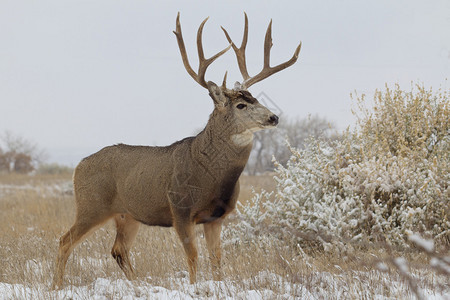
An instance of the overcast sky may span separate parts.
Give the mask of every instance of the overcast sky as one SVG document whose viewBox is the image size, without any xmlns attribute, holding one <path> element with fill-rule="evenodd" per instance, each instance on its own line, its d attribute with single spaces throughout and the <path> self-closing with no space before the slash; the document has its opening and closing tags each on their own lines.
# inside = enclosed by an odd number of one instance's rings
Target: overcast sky
<svg viewBox="0 0 450 300">
<path fill-rule="evenodd" d="M 190 78 L 183 66 L 174 34 L 176 14 L 180 12 L 184 39 L 193 69 L 197 68 L 195 36 L 199 25 L 206 16 L 210 17 L 205 27 L 203 38 L 206 57 L 212 55 L 228 45 L 220 26 L 224 26 L 237 43 L 241 42 L 244 20 L 243 11 L 247 12 L 249 19 L 249 40 L 247 48 L 247 61 L 250 75 L 257 74 L 262 66 L 264 34 L 269 21 L 273 20 L 272 66 L 291 58 L 298 43 L 303 42 L 298 62 L 289 68 L 251 87 L 250 91 L 256 96 L 263 92 L 278 106 L 284 116 L 302 118 L 316 114 L 336 123 L 342 129 L 355 122 L 351 114 L 352 102 L 348 94 L 355 91 L 372 95 L 375 89 L 396 83 L 409 90 L 412 81 L 436 88 L 449 88 L 450 62 L 450 0 L 364 1 L 359 0 L 311 1 L 192 1 L 45 1 L 0 0 L 0 134 L 7 130 L 34 142 L 49 152 L 51 161 L 74 165 L 83 157 L 108 145 L 118 143 L 153 145 L 166 145 L 190 135 L 204 127 L 213 107 L 207 91 Z M 220 83 L 227 69 L 229 85 L 241 78 L 233 51 L 229 51 L 208 69 L 206 79 Z"/>
</svg>

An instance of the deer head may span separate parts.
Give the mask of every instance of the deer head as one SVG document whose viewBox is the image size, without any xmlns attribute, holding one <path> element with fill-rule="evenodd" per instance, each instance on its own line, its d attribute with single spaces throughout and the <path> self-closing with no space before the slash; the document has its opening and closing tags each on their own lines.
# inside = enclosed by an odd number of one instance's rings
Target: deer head
<svg viewBox="0 0 450 300">
<path fill-rule="evenodd" d="M 250 137 L 256 131 L 267 128 L 275 127 L 278 123 L 279 118 L 252 96 L 248 89 L 252 85 L 294 64 L 297 60 L 301 47 L 301 42 L 297 47 L 291 59 L 274 67 L 270 67 L 270 50 L 272 46 L 271 29 L 273 25 L 271 20 L 266 32 L 264 46 L 264 60 L 263 69 L 256 75 L 252 77 L 248 74 L 246 63 L 245 50 L 248 38 L 248 19 L 246 13 L 244 13 L 245 19 L 244 33 L 242 42 L 239 48 L 234 44 L 226 30 L 222 27 L 226 37 L 230 45 L 218 53 L 207 59 L 205 59 L 202 42 L 202 34 L 203 28 L 208 18 L 205 19 L 200 25 L 197 34 L 197 45 L 199 61 L 198 73 L 196 73 L 190 65 L 186 51 L 182 35 L 180 21 L 180 14 L 178 13 L 176 24 L 176 29 L 175 33 L 183 62 L 188 73 L 195 81 L 208 90 L 210 95 L 214 102 L 215 108 L 213 115 L 220 115 L 227 120 L 239 120 L 239 122 L 235 122 L 235 133 L 238 134 L 238 140 L 245 136 Z M 240 71 L 243 77 L 242 83 L 236 82 L 234 89 L 227 89 L 226 84 L 227 74 L 226 72 L 221 87 L 210 81 L 206 82 L 205 77 L 206 70 L 211 63 L 230 49 L 232 47 L 236 55 Z"/>
</svg>

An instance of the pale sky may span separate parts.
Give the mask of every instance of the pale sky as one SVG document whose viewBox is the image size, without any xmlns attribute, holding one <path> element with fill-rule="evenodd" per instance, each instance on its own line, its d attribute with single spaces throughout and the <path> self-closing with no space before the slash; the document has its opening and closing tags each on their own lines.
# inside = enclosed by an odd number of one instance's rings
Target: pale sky
<svg viewBox="0 0 450 300">
<path fill-rule="evenodd" d="M 92 1 L 34 1 L 0 0 L 0 133 L 8 130 L 36 143 L 50 154 L 50 160 L 74 166 L 82 158 L 108 145 L 119 143 L 150 145 L 166 145 L 190 135 L 204 127 L 213 108 L 207 90 L 194 82 L 184 69 L 174 34 L 176 14 L 180 12 L 184 38 L 192 67 L 197 70 L 196 32 L 201 21 L 210 16 L 203 33 L 204 53 L 208 57 L 229 45 L 219 26 L 224 26 L 239 45 L 242 37 L 245 10 L 249 18 L 249 40 L 247 48 L 247 61 L 250 75 L 255 75 L 262 66 L 264 34 L 269 21 L 273 20 L 273 43 L 271 61 L 274 65 L 289 59 L 300 41 L 302 46 L 298 62 L 289 68 L 251 87 L 254 97 L 263 91 L 282 110 L 282 116 L 305 118 L 309 115 L 320 115 L 336 123 L 341 129 L 353 124 L 351 92 L 366 93 L 370 97 L 375 89 L 398 83 L 405 89 L 409 89 L 412 81 L 429 87 L 449 89 L 450 65 L 450 0 L 371 1 L 351 0 L 319 1 L 115 1 L 108 0 Z M 227 69 L 229 86 L 242 79 L 234 54 L 231 50 L 208 68 L 206 79 L 221 83 L 223 75 Z"/>
</svg>

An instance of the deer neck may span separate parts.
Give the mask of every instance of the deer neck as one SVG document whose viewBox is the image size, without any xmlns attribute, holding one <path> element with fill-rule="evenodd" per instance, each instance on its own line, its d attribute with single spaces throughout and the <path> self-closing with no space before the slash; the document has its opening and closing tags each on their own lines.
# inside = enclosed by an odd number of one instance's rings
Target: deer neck
<svg viewBox="0 0 450 300">
<path fill-rule="evenodd" d="M 228 121 L 226 117 L 221 116 L 217 116 L 213 113 L 203 131 L 197 135 L 191 148 L 199 160 L 212 166 L 217 167 L 233 169 L 243 169 L 247 163 L 252 147 L 253 133 L 249 130 L 236 130 L 231 123 L 233 121 Z"/>
</svg>

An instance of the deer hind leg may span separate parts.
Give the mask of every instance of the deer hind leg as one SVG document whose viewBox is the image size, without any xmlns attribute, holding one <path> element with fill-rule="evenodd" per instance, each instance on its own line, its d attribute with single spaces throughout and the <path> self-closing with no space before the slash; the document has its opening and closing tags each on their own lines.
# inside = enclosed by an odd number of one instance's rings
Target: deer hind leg
<svg viewBox="0 0 450 300">
<path fill-rule="evenodd" d="M 75 247 L 77 245 L 85 238 L 86 238 L 89 232 L 99 225 L 105 222 L 111 216 L 107 215 L 98 214 L 96 211 L 96 215 L 91 214 L 87 216 L 85 215 L 78 215 L 76 220 L 74 224 L 67 233 L 66 233 L 60 238 L 60 242 L 56 266 L 53 279 L 52 288 L 54 289 L 62 287 L 64 272 L 67 261 L 71 253 Z"/>
<path fill-rule="evenodd" d="M 134 219 L 130 215 L 124 214 L 114 216 L 117 232 L 115 242 L 112 248 L 111 253 L 114 258 L 124 273 L 128 280 L 135 280 L 135 274 L 129 258 L 129 251 L 138 231 L 140 223 Z"/>
<path fill-rule="evenodd" d="M 175 221 L 174 226 L 184 248 L 188 264 L 190 277 L 190 283 L 192 284 L 196 282 L 197 264 L 197 259 L 198 255 L 196 243 L 195 228 L 195 224 L 189 221 L 181 222 L 183 221 Z"/>
<path fill-rule="evenodd" d="M 220 237 L 222 225 L 222 221 L 219 220 L 214 222 L 204 224 L 204 230 L 207 247 L 209 254 L 211 265 L 212 266 L 213 280 L 220 281 L 222 276 L 221 273 L 221 252 Z"/>
</svg>

